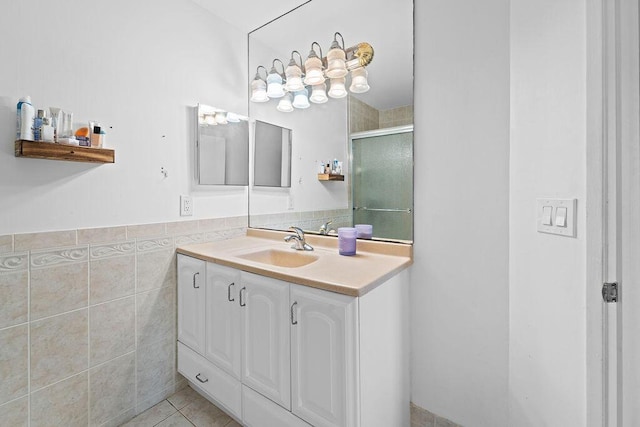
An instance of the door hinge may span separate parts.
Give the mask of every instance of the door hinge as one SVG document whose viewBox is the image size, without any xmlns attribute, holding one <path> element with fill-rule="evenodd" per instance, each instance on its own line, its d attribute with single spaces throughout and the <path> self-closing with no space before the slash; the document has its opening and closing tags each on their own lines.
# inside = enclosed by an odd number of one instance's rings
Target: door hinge
<svg viewBox="0 0 640 427">
<path fill-rule="evenodd" d="M 602 294 L 604 302 L 611 303 L 616 303 L 618 300 L 618 282 L 613 282 L 611 283 L 604 283 L 602 289 Z"/>
</svg>

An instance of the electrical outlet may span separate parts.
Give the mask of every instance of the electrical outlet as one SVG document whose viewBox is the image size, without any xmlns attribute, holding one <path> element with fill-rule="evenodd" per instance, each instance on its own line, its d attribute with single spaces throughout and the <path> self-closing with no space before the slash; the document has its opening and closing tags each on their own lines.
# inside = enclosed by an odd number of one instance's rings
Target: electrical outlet
<svg viewBox="0 0 640 427">
<path fill-rule="evenodd" d="M 183 216 L 192 216 L 193 214 L 193 201 L 191 196 L 184 195 L 180 195 L 180 215 Z"/>
</svg>

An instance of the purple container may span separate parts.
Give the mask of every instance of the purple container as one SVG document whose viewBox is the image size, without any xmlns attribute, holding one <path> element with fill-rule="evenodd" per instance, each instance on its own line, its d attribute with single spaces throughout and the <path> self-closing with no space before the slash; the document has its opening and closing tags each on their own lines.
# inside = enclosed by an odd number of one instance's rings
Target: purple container
<svg viewBox="0 0 640 427">
<path fill-rule="evenodd" d="M 355 227 L 357 231 L 357 238 L 366 239 L 372 239 L 372 234 L 373 226 L 369 224 L 356 224 Z"/>
<path fill-rule="evenodd" d="M 356 228 L 348 227 L 339 227 L 338 230 L 338 238 L 339 254 L 342 255 L 351 256 L 356 254 L 356 244 L 357 232 Z"/>
</svg>

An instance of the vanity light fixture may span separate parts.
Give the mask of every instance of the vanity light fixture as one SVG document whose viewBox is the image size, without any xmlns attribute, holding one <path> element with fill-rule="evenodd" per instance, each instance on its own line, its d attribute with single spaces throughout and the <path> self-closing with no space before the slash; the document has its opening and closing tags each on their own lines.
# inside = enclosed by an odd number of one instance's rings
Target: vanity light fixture
<svg viewBox="0 0 640 427">
<path fill-rule="evenodd" d="M 289 92 L 293 92 L 301 90 L 305 87 L 302 80 L 302 59 L 301 55 L 298 51 L 294 50 L 291 55 L 290 61 L 285 71 L 286 82 L 285 86 L 285 90 Z M 297 52 L 300 60 L 300 65 L 295 61 L 294 56 Z"/>
<path fill-rule="evenodd" d="M 348 93 L 346 83 L 346 77 L 350 74 L 351 83 L 348 90 L 354 93 L 363 93 L 369 90 L 367 66 L 372 62 L 374 54 L 373 48 L 369 43 L 363 42 L 345 49 L 344 39 L 341 33 L 335 32 L 328 54 L 323 59 L 321 46 L 316 42 L 311 43 L 311 49 L 303 67 L 302 55 L 296 50 L 292 51 L 290 60 L 287 67 L 278 59 L 274 59 L 269 74 L 264 66 L 258 66 L 255 77 L 251 84 L 251 102 L 266 102 L 270 99 L 281 98 L 277 105 L 277 110 L 283 112 L 290 112 L 294 109 L 304 109 L 310 106 L 309 101 L 318 104 L 327 102 L 329 97 L 338 99 L 346 97 Z M 276 61 L 281 64 L 282 72 L 278 72 L 276 68 Z M 262 78 L 260 73 L 262 67 L 266 77 Z M 299 61 L 296 61 L 295 54 L 298 54 Z M 327 84 L 330 85 L 327 93 Z"/>
<path fill-rule="evenodd" d="M 284 65 L 280 60 L 276 58 L 272 63 L 272 67 L 267 77 L 267 95 L 270 99 L 283 97 L 285 92 L 284 91 L 283 83 Z M 276 61 L 279 62 L 283 70 L 282 74 L 277 72 L 275 67 Z"/>
<path fill-rule="evenodd" d="M 220 124 L 223 125 L 228 123 L 227 116 L 227 114 L 228 113 L 220 111 L 222 112 L 216 112 L 215 115 L 215 120 L 216 124 Z"/>
<path fill-rule="evenodd" d="M 266 68 L 260 65 L 257 68 L 255 77 L 251 84 L 251 102 L 265 102 L 270 101 L 266 91 L 267 85 L 265 79 L 262 78 L 259 73 L 261 68 L 265 71 L 266 76 Z"/>
<path fill-rule="evenodd" d="M 228 112 L 227 115 L 227 122 L 232 123 L 238 123 L 240 122 L 240 118 L 237 114 L 230 112 Z"/>
<path fill-rule="evenodd" d="M 316 85 L 324 82 L 325 78 L 323 71 L 322 54 L 322 50 L 320 46 L 317 42 L 313 42 L 307 59 L 305 62 L 305 73 L 304 83 L 307 85 Z M 320 56 L 317 55 L 314 49 L 314 45 L 316 45 L 320 51 Z"/>
<path fill-rule="evenodd" d="M 199 104 L 198 107 L 198 126 L 209 126 L 226 125 L 232 123 L 238 123 L 241 121 L 246 121 L 246 118 L 237 114 L 233 113 L 217 108 Z"/>
<path fill-rule="evenodd" d="M 348 72 L 346 66 L 346 54 L 344 50 L 344 40 L 342 36 L 339 32 L 334 33 L 334 38 L 327 56 L 327 69 L 325 74 L 327 78 L 336 78 L 345 77 Z M 341 48 L 337 40 L 337 36 L 341 36 L 342 44 Z"/>
</svg>

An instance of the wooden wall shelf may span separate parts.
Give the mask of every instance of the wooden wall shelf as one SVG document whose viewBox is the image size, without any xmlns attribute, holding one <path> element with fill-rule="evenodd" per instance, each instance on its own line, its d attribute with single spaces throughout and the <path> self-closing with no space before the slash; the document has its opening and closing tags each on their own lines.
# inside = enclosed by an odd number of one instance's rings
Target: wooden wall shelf
<svg viewBox="0 0 640 427">
<path fill-rule="evenodd" d="M 23 140 L 15 140 L 15 157 L 24 157 L 45 159 L 97 163 L 115 163 L 115 151 L 111 149 L 85 147 L 45 142 L 38 142 Z"/>
<path fill-rule="evenodd" d="M 332 174 L 318 174 L 318 180 L 321 181 L 344 181 L 344 175 Z"/>
</svg>

